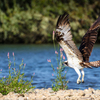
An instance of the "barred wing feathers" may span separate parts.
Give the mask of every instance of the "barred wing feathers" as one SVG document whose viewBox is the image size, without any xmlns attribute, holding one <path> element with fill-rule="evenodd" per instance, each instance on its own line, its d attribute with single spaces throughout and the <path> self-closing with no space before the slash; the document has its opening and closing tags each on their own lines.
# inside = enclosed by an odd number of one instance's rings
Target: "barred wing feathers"
<svg viewBox="0 0 100 100">
<path fill-rule="evenodd" d="M 91 54 L 93 47 L 93 46 L 97 39 L 98 32 L 97 32 L 100 27 L 100 17 L 99 17 L 90 28 L 84 36 L 83 38 L 80 46 L 79 49 L 83 56 L 83 60 L 86 62 L 89 62 L 89 57 Z"/>
<path fill-rule="evenodd" d="M 69 21 L 68 16 L 70 15 L 66 14 L 62 14 L 64 15 L 60 16 L 57 22 L 56 29 L 56 40 L 58 41 L 60 45 L 64 50 L 67 56 L 68 55 L 73 56 L 79 58 L 77 59 L 83 60 L 81 52 L 79 51 L 75 44 L 72 40 L 72 35 L 70 30 L 71 28 L 69 24 Z"/>
</svg>

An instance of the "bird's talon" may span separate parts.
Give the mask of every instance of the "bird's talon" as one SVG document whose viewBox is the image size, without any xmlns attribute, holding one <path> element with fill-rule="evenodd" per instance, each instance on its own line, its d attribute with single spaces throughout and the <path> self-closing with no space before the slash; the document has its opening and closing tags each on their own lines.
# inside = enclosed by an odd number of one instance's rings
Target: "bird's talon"
<svg viewBox="0 0 100 100">
<path fill-rule="evenodd" d="M 84 80 L 82 80 L 82 83 L 84 83 Z"/>
<path fill-rule="evenodd" d="M 80 84 L 81 82 L 81 80 L 77 80 L 77 84 Z"/>
</svg>

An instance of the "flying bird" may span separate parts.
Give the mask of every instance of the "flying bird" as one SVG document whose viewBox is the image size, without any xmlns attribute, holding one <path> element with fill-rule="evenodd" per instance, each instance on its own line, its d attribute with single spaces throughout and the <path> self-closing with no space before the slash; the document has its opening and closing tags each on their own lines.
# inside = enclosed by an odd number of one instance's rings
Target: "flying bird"
<svg viewBox="0 0 100 100">
<path fill-rule="evenodd" d="M 79 48 L 79 50 L 76 46 L 73 40 L 72 39 L 71 28 L 69 22 L 69 15 L 65 13 L 64 14 L 59 16 L 56 26 L 56 30 L 55 35 L 56 39 L 59 44 L 63 49 L 67 57 L 67 61 L 64 62 L 64 65 L 68 66 L 74 69 L 78 75 L 77 84 L 81 83 L 79 82 L 84 82 L 84 70 L 82 69 L 86 68 L 99 67 L 100 65 L 100 60 L 91 62 L 89 62 L 89 58 L 91 54 L 93 47 L 93 46 L 97 39 L 98 31 L 100 27 L 100 17 L 98 17 L 98 18 L 94 23 L 89 29 L 83 37 L 82 40 L 81 44 Z M 82 80 L 80 80 L 81 76 L 81 72 L 82 74 Z"/>
</svg>

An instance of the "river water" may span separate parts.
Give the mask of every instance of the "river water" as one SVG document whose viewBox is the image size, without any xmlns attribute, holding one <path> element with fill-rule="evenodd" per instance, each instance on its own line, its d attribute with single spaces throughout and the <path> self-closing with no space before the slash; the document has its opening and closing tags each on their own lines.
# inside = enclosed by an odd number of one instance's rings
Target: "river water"
<svg viewBox="0 0 100 100">
<path fill-rule="evenodd" d="M 22 45 L 0 45 L 0 71 L 2 68 L 2 73 L 0 73 L 0 78 L 3 77 L 7 77 L 7 76 L 9 72 L 8 63 L 8 59 L 7 54 L 9 51 L 10 57 L 11 62 L 13 62 L 13 58 L 12 54 L 14 51 L 15 56 L 16 68 L 16 70 L 18 66 L 18 69 L 21 62 L 23 58 L 23 63 L 26 64 L 24 72 L 26 77 L 26 79 L 30 80 L 32 75 L 34 74 L 34 76 L 33 80 L 32 85 L 36 86 L 36 88 L 47 88 L 52 87 L 52 81 L 56 77 L 51 75 L 54 74 L 53 69 L 52 71 L 51 65 L 48 61 L 47 63 L 47 59 L 51 59 L 51 61 L 55 69 L 57 68 L 57 65 L 55 51 L 53 45 L 49 44 L 33 45 L 26 45 L 20 44 Z M 66 71 L 68 69 L 67 75 L 66 75 L 68 82 L 69 80 L 68 87 L 70 89 L 86 89 L 90 87 L 96 89 L 100 89 L 100 66 L 99 68 L 95 68 L 91 69 L 87 68 L 84 69 L 85 73 L 85 82 L 80 84 L 78 84 L 76 83 L 77 79 L 78 76 L 74 70 L 75 69 L 67 68 L 66 67 Z M 100 60 L 100 45 L 95 45 L 91 55 L 90 57 L 90 61 Z M 10 66 L 13 67 L 13 64 Z M 67 59 L 66 57 L 65 59 Z"/>
</svg>

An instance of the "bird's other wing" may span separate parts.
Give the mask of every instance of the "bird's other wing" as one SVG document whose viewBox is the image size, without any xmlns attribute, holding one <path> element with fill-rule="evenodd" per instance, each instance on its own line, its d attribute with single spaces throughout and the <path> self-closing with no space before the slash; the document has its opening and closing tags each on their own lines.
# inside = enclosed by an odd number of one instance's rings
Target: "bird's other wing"
<svg viewBox="0 0 100 100">
<path fill-rule="evenodd" d="M 65 14 L 59 16 L 61 17 L 59 17 L 56 25 L 56 29 L 55 36 L 56 34 L 56 39 L 59 43 L 60 45 L 64 50 L 66 55 L 68 55 L 76 57 L 80 59 L 81 60 L 83 60 L 81 52 L 79 51 L 75 44 L 72 40 L 71 27 L 70 26 L 68 17 L 69 15 L 65 13 Z"/>
<path fill-rule="evenodd" d="M 79 49 L 83 56 L 83 60 L 86 62 L 89 62 L 89 57 L 91 54 L 93 47 L 94 43 L 96 42 L 98 33 L 98 29 L 100 28 L 100 16 L 89 29 L 85 35 L 83 36 L 81 44 L 79 48 Z"/>
</svg>

